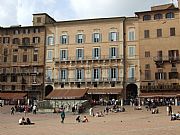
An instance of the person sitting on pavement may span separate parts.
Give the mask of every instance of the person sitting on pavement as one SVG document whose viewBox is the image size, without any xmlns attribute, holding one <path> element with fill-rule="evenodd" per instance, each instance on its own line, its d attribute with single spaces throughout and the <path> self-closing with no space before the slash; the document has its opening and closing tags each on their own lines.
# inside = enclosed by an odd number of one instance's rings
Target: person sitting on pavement
<svg viewBox="0 0 180 135">
<path fill-rule="evenodd" d="M 29 125 L 35 124 L 31 122 L 30 118 L 27 118 L 26 120 L 26 124 Z"/>
<path fill-rule="evenodd" d="M 84 123 L 89 121 L 88 120 L 86 116 L 85 115 L 82 122 Z"/>
<path fill-rule="evenodd" d="M 76 119 L 77 122 L 81 122 L 80 115 L 78 115 Z"/>
<path fill-rule="evenodd" d="M 26 124 L 25 119 L 24 117 L 23 117 L 19 119 L 19 125 L 25 125 Z"/>
</svg>

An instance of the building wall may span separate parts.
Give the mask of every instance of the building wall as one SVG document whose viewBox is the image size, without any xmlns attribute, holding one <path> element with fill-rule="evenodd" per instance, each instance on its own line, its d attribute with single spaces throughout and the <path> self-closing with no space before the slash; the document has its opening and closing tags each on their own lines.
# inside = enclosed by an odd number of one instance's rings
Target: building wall
<svg viewBox="0 0 180 135">
<path fill-rule="evenodd" d="M 27 27 L 18 27 L 14 26 L 14 27 L 3 28 L 0 30 L 1 32 L 0 36 L 1 40 L 0 44 L 1 48 L 0 73 L 0 87 L 3 92 L 27 92 L 29 98 L 40 99 L 44 98 L 42 97 L 44 90 L 43 86 L 44 84 L 44 53 L 45 47 L 44 49 L 45 28 L 43 27 L 31 27 L 33 26 Z M 24 38 L 29 38 L 29 41 L 23 41 Z M 34 40 L 32 39 L 36 37 L 40 39 L 37 41 L 39 39 Z M 8 38 L 9 42 L 5 42 L 6 38 Z M 23 61 L 25 58 L 26 60 L 25 55 L 27 56 L 27 60 Z M 16 56 L 18 57 L 16 58 L 12 58 Z M 37 58 L 35 58 L 36 56 L 37 54 Z M 17 41 L 14 40 L 17 39 Z"/>
<path fill-rule="evenodd" d="M 179 25 L 180 23 L 179 12 L 176 8 L 172 10 L 166 10 L 150 12 L 140 13 L 139 16 L 139 25 L 140 51 L 141 80 L 141 84 L 142 86 L 153 85 L 160 85 L 158 84 L 166 85 L 170 85 L 174 83 L 179 84 L 179 77 L 176 79 L 171 79 L 169 78 L 169 74 L 173 69 L 172 65 L 172 61 L 170 61 L 169 50 L 180 50 L 179 44 L 180 42 L 180 36 L 179 38 L 180 32 Z M 154 74 L 157 72 L 162 72 L 166 73 L 165 77 L 164 79 L 157 79 L 156 75 Z M 163 19 L 158 20 L 154 20 L 153 16 L 158 13 L 160 13 L 163 15 Z M 174 14 L 174 18 L 169 19 L 165 18 L 165 14 L 169 12 L 173 12 Z M 147 14 L 151 16 L 152 20 L 143 21 L 143 16 Z M 180 70 L 180 66 L 178 61 L 175 61 L 175 66 L 176 64 L 175 71 L 176 69 L 179 75 Z M 157 29 L 162 29 L 162 37 L 157 37 Z M 144 38 L 144 30 L 149 30 L 149 38 Z M 149 79 L 145 78 L 148 75 L 145 75 L 145 70 L 149 70 L 151 72 L 150 77 Z M 170 36 L 170 28 L 175 28 L 175 34 L 174 36 Z M 164 60 L 158 60 L 159 56 L 158 55 L 158 51 L 162 51 L 162 57 L 160 57 Z M 145 56 L 145 52 L 150 52 L 150 56 L 146 57 Z M 158 64 L 162 65 L 161 67 L 157 67 Z M 151 67 L 147 67 L 147 63 L 149 66 Z M 158 76 L 161 78 L 160 75 Z"/>
<path fill-rule="evenodd" d="M 54 41 L 55 45 L 46 45 L 46 56 L 49 50 L 52 50 L 52 55 L 53 55 L 51 60 L 47 60 L 47 56 L 46 59 L 46 70 L 52 70 L 52 78 L 55 82 L 55 88 L 60 88 L 63 83 L 65 84 L 64 88 L 76 88 L 79 83 L 81 88 L 89 87 L 90 88 L 94 88 L 94 83 L 97 83 L 97 87 L 100 88 L 111 87 L 112 80 L 108 80 L 109 76 L 109 68 L 112 67 L 117 68 L 118 72 L 118 77 L 115 81 L 115 87 L 122 88 L 123 70 L 123 65 L 122 61 L 123 57 L 123 21 L 122 23 L 123 18 L 113 18 L 111 19 L 104 19 L 77 21 L 67 22 L 60 22 L 55 25 L 49 25 L 45 28 L 47 28 L 47 34 L 46 39 L 50 36 L 55 37 Z M 68 76 L 69 80 L 64 82 L 63 81 L 59 79 L 59 73 L 60 69 L 68 69 Z M 109 47 L 114 47 L 118 48 L 118 58 L 114 58 L 111 60 L 109 60 Z M 79 81 L 75 79 L 76 69 L 84 69 L 84 81 Z M 100 80 L 92 81 L 92 71 L 95 67 L 100 69 Z M 81 47 L 84 51 L 84 60 L 76 60 L 76 49 Z M 94 47 L 100 48 L 100 59 L 92 59 L 92 51 Z M 60 50 L 67 49 L 68 51 L 68 59 L 64 61 L 60 59 Z M 118 32 L 118 40 L 113 42 L 109 40 L 109 32 Z M 81 34 L 85 35 L 85 39 L 84 43 L 80 44 L 76 43 L 76 34 Z M 93 43 L 92 38 L 93 33 L 100 33 L 101 37 L 101 41 L 97 43 Z M 68 40 L 69 38 L 68 44 L 62 45 L 60 42 L 60 36 L 64 35 L 68 35 Z M 45 83 L 49 85 L 49 82 Z"/>
</svg>

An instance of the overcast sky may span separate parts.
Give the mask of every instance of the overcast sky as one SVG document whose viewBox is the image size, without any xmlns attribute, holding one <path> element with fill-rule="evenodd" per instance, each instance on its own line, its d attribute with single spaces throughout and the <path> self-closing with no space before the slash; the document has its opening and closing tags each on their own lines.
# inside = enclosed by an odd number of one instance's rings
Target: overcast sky
<svg viewBox="0 0 180 135">
<path fill-rule="evenodd" d="M 0 0 L 0 18 L 1 16 L 0 22 L 0 26 L 21 25 L 32 25 L 32 14 L 37 13 L 47 13 L 57 21 L 65 20 L 84 19 L 96 18 L 105 17 L 126 16 L 134 16 L 134 12 L 140 11 L 149 10 L 151 6 L 162 4 L 172 3 L 172 1 L 174 1 L 174 3 L 177 7 L 177 0 L 4 0 Z"/>
</svg>

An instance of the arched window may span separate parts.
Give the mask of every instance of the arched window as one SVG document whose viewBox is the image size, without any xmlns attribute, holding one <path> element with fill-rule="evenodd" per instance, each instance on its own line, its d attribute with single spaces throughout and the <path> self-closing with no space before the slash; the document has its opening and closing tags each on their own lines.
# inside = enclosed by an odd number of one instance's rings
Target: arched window
<svg viewBox="0 0 180 135">
<path fill-rule="evenodd" d="M 171 19 L 169 18 L 174 18 L 174 13 L 172 12 L 170 12 L 166 14 L 166 18 Z"/>
<path fill-rule="evenodd" d="M 13 40 L 13 44 L 20 44 L 20 39 L 18 38 L 14 38 Z"/>
<path fill-rule="evenodd" d="M 163 15 L 159 13 L 160 14 L 155 14 L 154 16 L 154 20 L 156 20 L 163 19 Z"/>
<path fill-rule="evenodd" d="M 151 15 L 144 15 L 143 17 L 143 21 L 150 20 L 151 20 Z"/>
<path fill-rule="evenodd" d="M 22 39 L 22 44 L 25 45 L 29 45 L 30 43 L 30 38 L 26 37 Z"/>
</svg>

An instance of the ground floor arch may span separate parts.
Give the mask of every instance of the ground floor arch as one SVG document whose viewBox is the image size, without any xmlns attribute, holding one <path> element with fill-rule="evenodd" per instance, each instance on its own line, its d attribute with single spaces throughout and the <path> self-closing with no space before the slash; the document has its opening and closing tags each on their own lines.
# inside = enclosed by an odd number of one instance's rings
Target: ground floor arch
<svg viewBox="0 0 180 135">
<path fill-rule="evenodd" d="M 45 87 L 45 97 L 50 94 L 53 90 L 53 86 L 49 85 L 48 85 L 46 86 Z"/>
<path fill-rule="evenodd" d="M 126 88 L 126 98 L 129 99 L 133 99 L 137 97 L 138 93 L 138 88 L 136 84 L 128 84 Z"/>
</svg>

